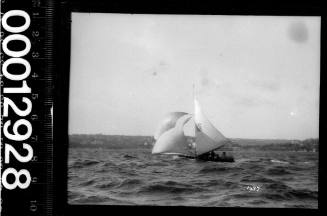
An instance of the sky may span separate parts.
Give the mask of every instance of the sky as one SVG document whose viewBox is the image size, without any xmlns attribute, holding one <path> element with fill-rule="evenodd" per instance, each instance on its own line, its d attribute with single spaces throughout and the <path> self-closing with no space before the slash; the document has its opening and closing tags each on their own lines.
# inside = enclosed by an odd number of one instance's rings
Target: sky
<svg viewBox="0 0 327 216">
<path fill-rule="evenodd" d="M 231 16 L 209 15 L 162 15 L 86 13 L 72 13 L 69 119 L 69 134 L 80 134 L 153 135 L 159 123 L 166 113 L 177 111 L 193 113 L 194 107 L 192 86 L 195 85 L 195 93 L 205 115 L 214 126 L 228 138 L 284 139 L 296 139 L 317 138 L 319 129 L 320 44 L 320 17 L 274 16 Z"/>
</svg>

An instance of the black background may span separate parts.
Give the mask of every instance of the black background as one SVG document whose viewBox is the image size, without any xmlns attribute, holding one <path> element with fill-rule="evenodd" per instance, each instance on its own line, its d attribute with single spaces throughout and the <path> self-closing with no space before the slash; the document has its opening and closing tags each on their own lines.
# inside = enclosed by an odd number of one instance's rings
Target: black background
<svg viewBox="0 0 327 216">
<path fill-rule="evenodd" d="M 118 1 L 80 0 L 58 1 L 45 0 L 41 1 L 41 7 L 33 9 L 32 5 L 38 0 L 17 1 L 13 0 L 2 2 L 2 13 L 12 9 L 23 9 L 31 15 L 35 11 L 45 12 L 42 6 L 48 6 L 47 21 L 35 21 L 24 34 L 34 41 L 31 32 L 36 29 L 40 29 L 44 37 L 32 44 L 32 49 L 26 58 L 32 64 L 32 70 L 38 71 L 39 78 L 28 77 L 27 81 L 31 87 L 33 92 L 39 93 L 39 99 L 33 101 L 33 109 L 31 114 L 38 114 L 39 119 L 33 122 L 33 135 L 39 135 L 39 140 L 35 143 L 29 140 L 34 150 L 34 154 L 38 156 L 38 163 L 30 162 L 25 164 L 10 162 L 10 166 L 19 169 L 23 168 L 29 170 L 32 176 L 38 176 L 40 185 L 32 183 L 28 189 L 24 190 L 19 189 L 10 191 L 2 188 L 2 215 L 75 215 L 82 214 L 105 215 L 126 213 L 131 214 L 156 214 L 161 213 L 166 214 L 175 213 L 186 215 L 192 213 L 197 214 L 224 215 L 237 214 L 241 215 L 248 214 L 260 214 L 317 215 L 324 209 L 323 200 L 326 195 L 324 183 L 327 182 L 325 159 L 323 155 L 326 151 L 324 145 L 325 141 L 326 115 L 325 94 L 323 90 L 326 85 L 326 75 L 322 72 L 326 70 L 326 11 L 321 2 L 315 1 L 245 1 L 241 2 L 229 1 L 218 1 L 214 2 L 200 1 L 137 1 Z M 68 121 L 70 50 L 70 41 L 75 39 L 70 37 L 71 21 L 71 11 L 78 12 L 129 13 L 172 14 L 209 14 L 232 15 L 245 15 L 322 16 L 321 43 L 320 104 L 319 188 L 318 210 L 309 209 L 247 208 L 166 207 L 136 206 L 67 205 L 67 170 L 68 148 Z M 54 106 L 53 142 L 49 136 L 51 132 L 48 127 L 49 121 L 49 105 L 53 98 Z M 34 49 L 52 59 L 44 62 L 32 58 L 31 54 Z M 30 200 L 38 200 L 38 211 L 34 212 L 29 210 Z M 15 101 L 21 101 L 22 94 L 16 98 L 9 96 Z M 2 78 L 6 87 L 11 83 Z M 9 115 L 12 122 L 17 118 Z M 3 171 L 8 165 L 3 164 Z M 42 71 L 47 71 L 46 76 Z M 8 35 L 4 31 L 4 36 Z"/>
</svg>

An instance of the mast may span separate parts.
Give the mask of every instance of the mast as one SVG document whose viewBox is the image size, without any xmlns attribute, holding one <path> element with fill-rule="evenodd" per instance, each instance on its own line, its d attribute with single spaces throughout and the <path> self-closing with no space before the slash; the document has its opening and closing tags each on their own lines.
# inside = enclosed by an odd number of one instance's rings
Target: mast
<svg viewBox="0 0 327 216">
<path fill-rule="evenodd" d="M 192 146 L 194 147 L 195 155 L 195 157 L 197 156 L 196 145 L 197 145 L 196 140 L 196 132 L 197 128 L 196 130 L 196 124 L 194 120 L 194 141 L 195 145 L 193 146 L 193 143 Z M 193 82 L 192 88 L 193 86 L 193 103 L 195 102 L 196 96 L 195 88 L 195 84 Z M 195 106 L 193 107 L 194 109 L 194 111 L 193 120 L 195 116 Z"/>
</svg>

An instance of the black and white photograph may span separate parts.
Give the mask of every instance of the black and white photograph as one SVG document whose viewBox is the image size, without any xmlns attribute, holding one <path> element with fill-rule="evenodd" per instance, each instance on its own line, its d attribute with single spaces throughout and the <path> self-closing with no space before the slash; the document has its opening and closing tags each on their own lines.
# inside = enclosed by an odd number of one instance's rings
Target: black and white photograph
<svg viewBox="0 0 327 216">
<path fill-rule="evenodd" d="M 288 16 L 149 14 L 97 13 L 73 12 L 71 22 L 70 70 L 69 79 L 69 108 L 68 201 L 69 205 L 109 205 L 224 207 L 273 208 L 295 208 L 318 209 L 318 193 L 320 74 L 320 44 L 321 18 L 317 16 Z"/>
</svg>

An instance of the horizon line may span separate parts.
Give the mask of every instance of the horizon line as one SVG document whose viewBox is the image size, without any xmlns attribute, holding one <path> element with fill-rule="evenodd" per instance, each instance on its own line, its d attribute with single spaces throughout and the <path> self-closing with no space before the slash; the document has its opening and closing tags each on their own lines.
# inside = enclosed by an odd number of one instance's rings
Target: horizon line
<svg viewBox="0 0 327 216">
<path fill-rule="evenodd" d="M 250 139 L 257 140 L 291 140 L 296 141 L 301 140 L 299 141 L 310 139 L 318 139 L 319 141 L 319 137 L 311 137 L 302 139 L 290 138 L 249 138 L 231 137 L 225 137 L 228 139 L 247 139 L 252 140 Z M 154 135 L 135 135 L 117 134 L 112 134 L 94 133 L 71 133 L 73 134 L 68 134 L 69 136 L 74 135 L 96 135 L 113 136 L 137 136 L 150 137 L 154 137 Z M 193 137 L 195 136 L 191 136 L 185 135 L 188 137 Z"/>
</svg>

